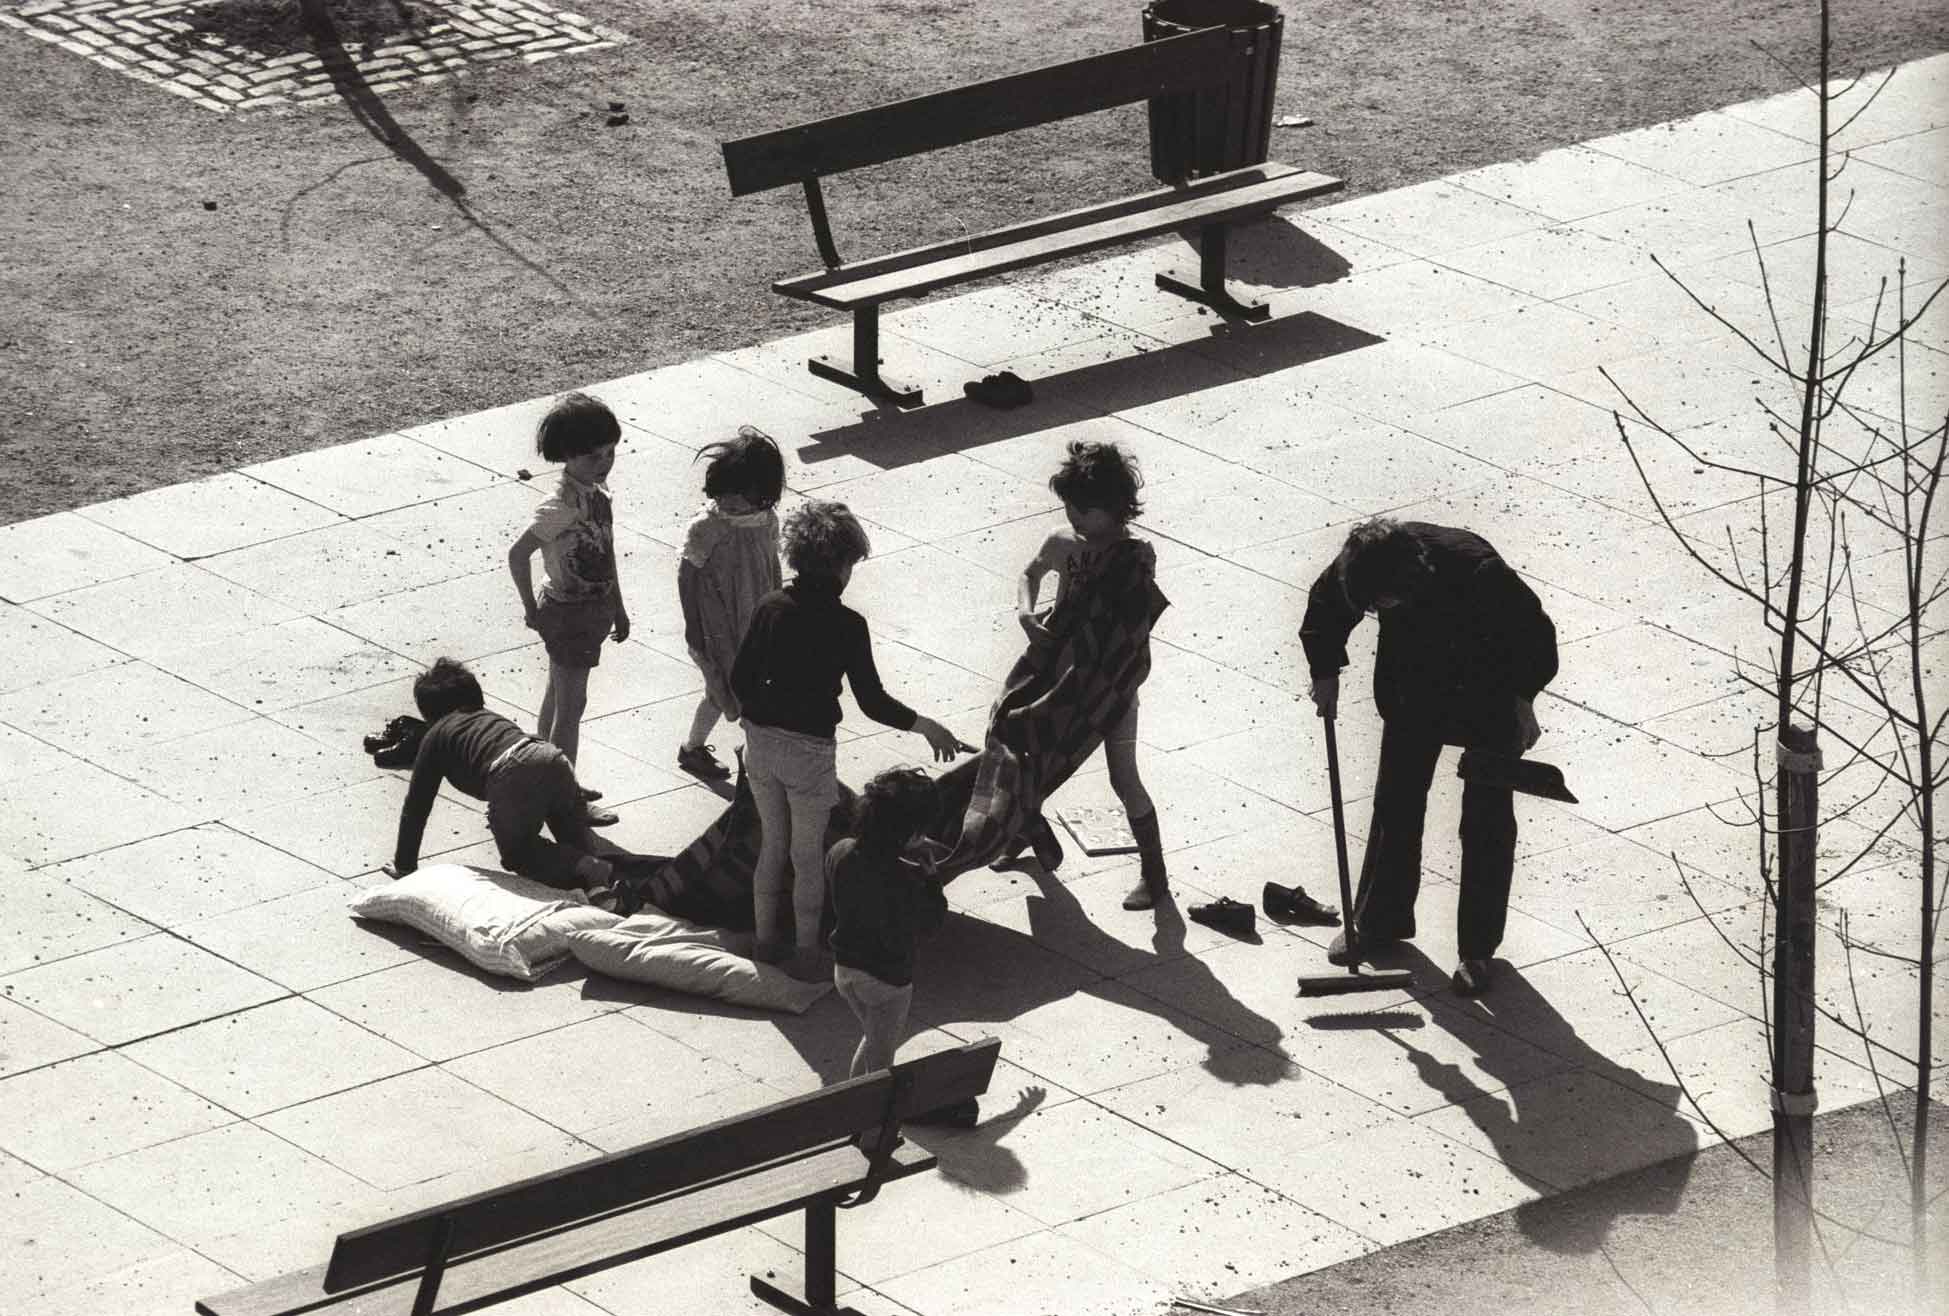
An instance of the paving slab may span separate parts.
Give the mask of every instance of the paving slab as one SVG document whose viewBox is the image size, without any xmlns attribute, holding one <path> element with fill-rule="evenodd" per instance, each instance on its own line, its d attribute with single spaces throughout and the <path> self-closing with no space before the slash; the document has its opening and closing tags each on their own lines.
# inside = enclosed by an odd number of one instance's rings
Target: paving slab
<svg viewBox="0 0 1949 1316">
<path fill-rule="evenodd" d="M 1770 710 L 1732 684 L 1732 655 L 1762 662 L 1769 639 L 1672 539 L 1638 465 L 1687 535 L 1752 545 L 1762 509 L 1748 471 L 1780 461 L 1754 404 L 1787 400 L 1763 354 L 1804 350 L 1813 163 L 1803 92 L 1292 213 L 1233 235 L 1236 282 L 1275 311 L 1266 325 L 1233 325 L 1156 292 L 1152 276 L 1196 255 L 1188 237 L 888 313 L 887 371 L 925 384 L 928 407 L 881 408 L 804 370 L 806 355 L 848 347 L 844 323 L 586 386 L 619 412 L 618 552 L 636 632 L 593 673 L 580 768 L 624 814 L 611 839 L 656 854 L 687 844 L 725 805 L 671 762 L 701 687 L 684 649 L 672 559 L 702 495 L 697 449 L 756 423 L 787 456 L 786 512 L 811 495 L 853 504 L 875 540 L 847 596 L 870 620 L 889 688 L 971 738 L 1019 646 L 1014 580 L 1061 515 L 1046 482 L 1072 439 L 1117 440 L 1139 455 L 1164 594 L 1138 733 L 1144 777 L 1158 807 L 1175 895 L 1152 915 L 1119 908 L 1134 860 L 1085 854 L 957 879 L 946 928 L 925 947 L 907 1056 L 999 1035 L 1003 1056 L 977 1129 L 909 1131 L 942 1165 L 840 1224 L 841 1297 L 868 1316 L 1160 1313 L 1173 1292 L 1216 1298 L 1515 1208 L 1542 1247 L 1588 1251 L 1589 1225 L 1553 1211 L 1564 1189 L 1762 1127 L 1758 911 L 1744 748 Z M 358 739 L 411 707 L 411 675 L 443 652 L 474 664 L 496 709 L 531 724 L 548 664 L 515 609 L 504 554 L 556 477 L 533 449 L 544 396 L 0 529 L 0 881 L 0 1189 L 9 1199 L 0 1281 L 47 1311 L 180 1310 L 201 1293 L 321 1261 L 336 1232 L 747 1110 L 844 1076 L 858 1028 L 836 997 L 782 1017 L 559 969 L 533 986 L 486 978 L 408 930 L 361 925 L 345 909 L 390 855 L 404 775 L 373 768 Z M 1479 1002 L 1452 998 L 1459 794 L 1444 777 L 1430 799 L 1417 939 L 1377 958 L 1416 975 L 1411 991 L 1301 999 L 1297 975 L 1322 972 L 1333 929 L 1267 921 L 1238 938 L 1186 919 L 1189 904 L 1291 881 L 1338 905 L 1330 800 L 1296 632 L 1308 589 L 1357 519 L 1383 512 L 1480 528 L 1534 586 L 1557 622 L 1564 670 L 1537 710 L 1580 803 L 1522 802 L 1517 873 L 1495 989 Z M 1915 1079 L 1916 988 L 1913 851 L 1875 838 L 1870 814 L 1822 829 L 1824 871 L 1868 855 L 1822 893 L 1819 1083 L 1828 1107 Z M 1942 273 L 1946 58 L 1909 65 L 1847 135 L 1854 200 L 1838 240 L 1830 343 L 1868 335 L 1878 280 L 1906 256 L 1916 292 Z M 509 1311 L 549 1316 L 642 1310 L 705 1292 L 742 1311 L 748 1271 L 799 1283 L 804 1239 L 788 1218 L 522 1298 Z M 1366 691 L 1374 628 L 1358 630 L 1339 731 L 1351 860 L 1365 842 L 1380 726 Z M 868 724 L 847 695 L 838 761 L 848 782 L 926 756 L 919 738 Z M 480 803 L 442 792 L 424 853 L 494 863 Z M 1949 397 L 1948 341 L 1925 321 L 1907 357 L 1914 407 Z M 961 383 L 1005 365 L 1034 381 L 1033 405 L 999 412 L 961 397 Z M 1861 528 L 1856 565 L 1871 610 L 1893 585 L 1891 543 Z M 1077 772 L 1049 804 L 1118 807 L 1100 760 Z M 1849 384 L 1866 417 L 1896 409 L 1890 357 Z M 1825 798 L 1865 792 L 1876 766 L 1837 769 Z M 1646 1181 L 1630 1209 L 1673 1211 L 1669 1183 Z M 1840 1025 L 1870 1019 L 1872 1049 Z"/>
</svg>

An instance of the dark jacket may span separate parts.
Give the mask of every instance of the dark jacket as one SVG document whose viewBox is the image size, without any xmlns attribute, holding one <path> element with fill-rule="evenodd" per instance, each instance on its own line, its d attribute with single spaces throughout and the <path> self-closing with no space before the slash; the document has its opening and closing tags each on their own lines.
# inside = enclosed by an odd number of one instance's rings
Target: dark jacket
<svg viewBox="0 0 1949 1316">
<path fill-rule="evenodd" d="M 1532 698 L 1557 674 L 1555 628 L 1534 593 L 1483 538 L 1467 530 L 1408 521 L 1401 527 L 1425 549 L 1431 573 L 1412 597 L 1380 613 L 1380 630 L 1374 678 L 1374 699 L 1383 720 L 1413 722 L 1452 744 L 1501 744 L 1513 733 L 1515 699 Z M 1348 599 L 1337 557 L 1312 584 L 1300 635 L 1312 677 L 1332 677 L 1347 665 L 1346 640 L 1362 616 Z"/>
<path fill-rule="evenodd" d="M 859 850 L 854 839 L 848 837 L 834 844 L 827 856 L 826 867 L 832 895 L 835 923 L 829 942 L 837 964 L 862 971 L 894 986 L 912 984 L 915 934 L 939 928 L 945 918 L 946 904 L 942 886 L 908 859 L 873 856 Z"/>
<path fill-rule="evenodd" d="M 820 576 L 801 576 L 758 601 L 729 676 L 744 717 L 765 726 L 821 737 L 832 737 L 842 716 L 838 699 L 842 677 L 849 683 L 860 711 L 873 720 L 900 730 L 911 730 L 917 718 L 913 710 L 885 692 L 874 664 L 869 632 L 864 617 L 841 603 L 836 581 Z"/>
</svg>

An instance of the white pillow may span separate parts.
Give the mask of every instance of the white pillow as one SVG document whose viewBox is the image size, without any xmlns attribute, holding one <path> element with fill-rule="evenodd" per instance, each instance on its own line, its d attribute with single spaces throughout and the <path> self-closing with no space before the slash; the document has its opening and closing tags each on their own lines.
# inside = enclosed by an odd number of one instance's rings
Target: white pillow
<svg viewBox="0 0 1949 1316">
<path fill-rule="evenodd" d="M 711 928 L 658 913 L 639 914 L 605 929 L 570 932 L 565 939 L 573 955 L 588 969 L 615 977 L 748 1006 L 802 1014 L 833 988 L 831 981 L 802 982 L 775 966 L 748 959 L 749 934 Z"/>
<path fill-rule="evenodd" d="M 621 921 L 618 915 L 589 906 L 582 891 L 557 889 L 517 875 L 457 864 L 433 864 L 386 885 L 365 890 L 350 903 L 353 917 L 398 923 L 415 928 L 453 950 L 483 971 L 533 982 L 568 956 L 567 935 L 575 931 L 610 927 Z"/>
</svg>

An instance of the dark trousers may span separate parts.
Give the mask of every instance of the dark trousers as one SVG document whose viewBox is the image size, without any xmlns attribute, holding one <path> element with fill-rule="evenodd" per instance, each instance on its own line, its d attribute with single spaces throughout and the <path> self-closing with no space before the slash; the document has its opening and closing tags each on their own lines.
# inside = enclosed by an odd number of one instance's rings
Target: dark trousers
<svg viewBox="0 0 1949 1316">
<path fill-rule="evenodd" d="M 487 781 L 487 821 L 504 869 L 557 888 L 581 887 L 575 865 L 597 848 L 594 836 L 586 821 L 586 807 L 569 760 L 558 748 L 544 741 L 531 741 L 514 750 Z M 552 843 L 540 835 L 544 822 L 557 840 Z"/>
<path fill-rule="evenodd" d="M 1384 723 L 1372 820 L 1356 895 L 1356 927 L 1362 936 L 1383 939 L 1415 935 L 1414 905 L 1419 889 L 1426 801 L 1444 742 L 1424 727 L 1396 719 Z M 1463 851 L 1458 918 L 1458 941 L 1461 958 L 1490 958 L 1504 934 L 1517 830 L 1511 789 L 1464 781 L 1460 833 Z"/>
</svg>

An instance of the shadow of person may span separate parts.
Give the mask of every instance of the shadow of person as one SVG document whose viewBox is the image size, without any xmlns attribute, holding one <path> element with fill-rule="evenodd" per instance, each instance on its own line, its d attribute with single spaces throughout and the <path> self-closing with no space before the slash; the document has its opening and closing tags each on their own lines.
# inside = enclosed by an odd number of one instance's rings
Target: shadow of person
<svg viewBox="0 0 1949 1316">
<path fill-rule="evenodd" d="M 1019 1091 L 1012 1108 L 984 1119 L 973 1129 L 962 1130 L 929 1125 L 903 1125 L 903 1133 L 908 1139 L 937 1157 L 941 1172 L 966 1187 L 1000 1195 L 1020 1190 L 1028 1183 L 1027 1169 L 1013 1149 L 1003 1145 L 1003 1140 L 1047 1099 L 1047 1088 L 1030 1084 Z"/>
<path fill-rule="evenodd" d="M 1590 1144 L 1628 1137 L 1639 1145 L 1658 1149 L 1653 1162 L 1697 1151 L 1698 1129 L 1679 1112 L 1685 1096 L 1677 1084 L 1654 1081 L 1591 1047 L 1568 1020 L 1516 970 L 1498 961 L 1494 984 L 1485 996 L 1467 999 L 1445 995 L 1423 1001 L 1430 1025 L 1447 1028 L 1474 1051 L 1475 1064 L 1502 1088 L 1490 1097 L 1459 1068 L 1389 1033 L 1391 1040 L 1404 1047 L 1424 1082 L 1467 1113 L 1511 1171 L 1546 1195 L 1515 1210 L 1517 1225 L 1532 1242 L 1561 1253 L 1588 1253 L 1602 1248 L 1618 1215 L 1668 1215 L 1676 1209 L 1689 1175 L 1658 1172 L 1618 1180 L 1618 1191 L 1602 1195 L 1603 1208 L 1565 1212 L 1556 1206 L 1557 1187 L 1523 1168 L 1527 1163 L 1546 1176 L 1549 1167 L 1536 1164 L 1542 1139 L 1573 1137 Z M 1566 1106 L 1560 1087 L 1537 1075 L 1531 1048 L 1540 1048 L 1617 1087 L 1616 1102 Z M 1448 974 L 1411 943 L 1401 943 L 1386 954 L 1387 966 L 1411 968 L 1423 984 L 1445 984 Z M 1633 1117 L 1619 1121 L 1618 1108 L 1629 1103 Z M 1463 1019 L 1479 1027 L 1455 1027 Z"/>
</svg>

